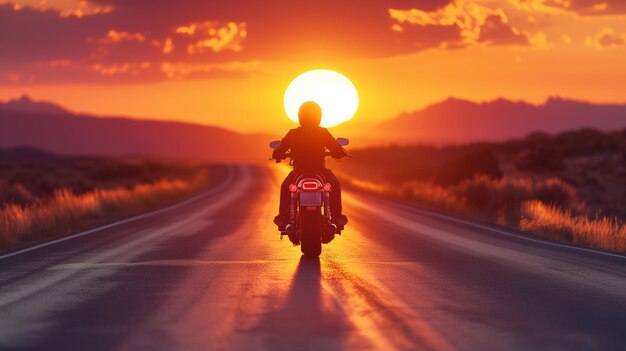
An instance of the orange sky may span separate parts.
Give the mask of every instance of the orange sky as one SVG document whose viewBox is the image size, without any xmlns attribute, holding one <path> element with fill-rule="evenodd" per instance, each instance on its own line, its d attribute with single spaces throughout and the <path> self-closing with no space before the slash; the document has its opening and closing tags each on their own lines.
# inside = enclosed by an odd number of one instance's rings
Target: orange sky
<svg viewBox="0 0 626 351">
<path fill-rule="evenodd" d="M 255 2 L 237 1 L 222 6 L 202 4 L 198 1 L 175 2 L 154 11 L 168 20 L 139 17 L 120 0 L 88 2 L 81 6 L 78 1 L 0 1 L 0 23 L 19 34 L 9 36 L 7 30 L 0 30 L 0 43 L 10 54 L 0 58 L 0 99 L 5 100 L 26 93 L 35 98 L 55 101 L 73 110 L 104 115 L 122 115 L 181 120 L 218 125 L 246 132 L 281 130 L 291 125 L 282 109 L 282 95 L 290 80 L 303 71 L 320 68 L 333 69 L 349 77 L 358 89 L 362 103 L 352 124 L 380 121 L 452 96 L 474 100 L 485 100 L 503 97 L 540 103 L 553 95 L 599 102 L 626 102 L 626 6 L 623 1 L 570 0 L 546 2 L 542 0 L 473 0 L 389 1 L 394 7 L 381 7 L 380 1 L 366 0 L 360 9 L 348 1 L 320 1 L 316 8 L 304 8 L 301 4 L 282 9 L 280 1 L 268 1 L 261 10 Z M 317 18 L 311 23 L 298 15 Z M 197 6 L 213 6 L 200 13 Z M 419 2 L 423 8 L 410 8 Z"/>
</svg>

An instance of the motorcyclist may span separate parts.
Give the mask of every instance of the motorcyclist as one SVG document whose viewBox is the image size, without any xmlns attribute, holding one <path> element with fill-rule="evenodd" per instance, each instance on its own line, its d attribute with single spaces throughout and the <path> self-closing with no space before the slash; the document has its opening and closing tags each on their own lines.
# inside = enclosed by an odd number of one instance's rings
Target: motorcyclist
<svg viewBox="0 0 626 351">
<path fill-rule="evenodd" d="M 274 221 L 280 231 L 284 231 L 286 226 L 289 222 L 289 214 L 290 200 L 289 185 L 294 183 L 298 174 L 309 172 L 318 172 L 322 174 L 326 182 L 331 184 L 330 203 L 331 221 L 342 231 L 347 221 L 347 217 L 342 213 L 341 192 L 340 184 L 333 172 L 325 167 L 325 158 L 326 148 L 330 151 L 332 157 L 337 159 L 346 156 L 346 151 L 335 139 L 326 128 L 320 126 L 322 111 L 320 106 L 316 102 L 308 101 L 301 105 L 298 112 L 300 127 L 290 130 L 282 140 L 280 145 L 274 151 L 272 157 L 277 160 L 285 159 L 287 151 L 291 150 L 294 170 L 286 177 L 281 186 L 279 212 Z"/>
</svg>

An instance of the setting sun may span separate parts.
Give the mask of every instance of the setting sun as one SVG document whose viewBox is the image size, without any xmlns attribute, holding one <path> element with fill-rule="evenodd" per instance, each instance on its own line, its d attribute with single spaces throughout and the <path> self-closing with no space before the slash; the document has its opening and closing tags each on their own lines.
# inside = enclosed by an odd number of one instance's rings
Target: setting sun
<svg viewBox="0 0 626 351">
<path fill-rule="evenodd" d="M 284 96 L 284 105 L 286 113 L 291 120 L 298 123 L 298 108 L 303 102 L 310 101 L 315 101 L 322 107 L 322 120 L 321 125 L 324 127 L 332 127 L 349 120 L 353 117 L 357 110 L 359 102 L 359 98 L 356 89 L 350 80 L 344 76 L 334 71 L 321 69 L 319 70 L 312 70 L 304 73 L 295 78 L 290 84 L 287 89 Z"/>
</svg>

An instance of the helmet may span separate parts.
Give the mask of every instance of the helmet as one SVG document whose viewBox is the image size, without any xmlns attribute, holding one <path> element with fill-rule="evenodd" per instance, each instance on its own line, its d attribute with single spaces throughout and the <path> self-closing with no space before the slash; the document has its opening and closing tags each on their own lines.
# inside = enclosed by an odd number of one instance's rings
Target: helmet
<svg viewBox="0 0 626 351">
<path fill-rule="evenodd" d="M 322 112 L 320 105 L 315 102 L 311 101 L 307 101 L 302 104 L 299 108 L 298 112 L 298 116 L 300 125 L 305 127 L 308 126 L 319 126 L 321 122 Z"/>
</svg>

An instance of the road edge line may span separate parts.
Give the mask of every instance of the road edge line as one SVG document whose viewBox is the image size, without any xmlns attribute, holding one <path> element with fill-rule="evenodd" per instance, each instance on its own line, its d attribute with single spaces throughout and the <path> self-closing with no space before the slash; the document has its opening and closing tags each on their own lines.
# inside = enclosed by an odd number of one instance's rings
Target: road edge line
<svg viewBox="0 0 626 351">
<path fill-rule="evenodd" d="M 393 206 L 396 206 L 409 211 L 416 212 L 425 216 L 448 220 L 454 222 L 485 230 L 510 237 L 548 246 L 570 249 L 572 250 L 607 256 L 624 260 L 626 259 L 626 255 L 577 246 L 569 245 L 557 242 L 531 237 L 530 235 L 514 233 L 503 229 L 492 227 L 488 225 L 475 222 L 450 215 L 410 206 L 406 204 L 394 202 L 388 199 L 382 198 L 376 198 L 378 201 L 382 200 L 389 203 Z M 358 191 L 353 193 L 358 193 Z"/>
<path fill-rule="evenodd" d="M 138 220 L 150 217 L 182 207 L 203 198 L 211 196 L 218 192 L 219 192 L 231 184 L 234 178 L 234 165 L 228 165 L 228 176 L 220 185 L 190 198 L 166 207 L 111 223 L 84 231 L 66 236 L 29 247 L 2 255 L 0 255 L 0 260 L 8 258 L 49 246 L 62 242 L 74 239 L 107 229 Z"/>
</svg>

